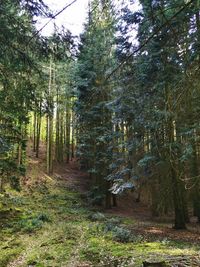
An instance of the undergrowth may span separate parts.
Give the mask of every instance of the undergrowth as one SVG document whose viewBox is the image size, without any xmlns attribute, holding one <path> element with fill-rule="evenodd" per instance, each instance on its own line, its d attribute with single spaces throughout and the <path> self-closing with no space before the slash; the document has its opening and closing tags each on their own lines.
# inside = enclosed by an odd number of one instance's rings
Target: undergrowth
<svg viewBox="0 0 200 267">
<path fill-rule="evenodd" d="M 0 243 L 0 267 L 26 266 L 47 267 L 52 266 L 57 267 L 85 265 L 98 267 L 105 266 L 141 266 L 143 261 L 150 258 L 154 258 L 162 260 L 169 256 L 186 255 L 195 255 L 200 248 L 194 245 L 175 242 L 168 240 L 146 240 L 144 236 L 131 231 L 129 226 L 134 224 L 134 221 L 126 218 L 112 217 L 99 212 L 91 212 L 87 204 L 83 202 L 79 193 L 68 189 L 64 183 L 52 181 L 47 184 L 45 190 L 34 188 L 34 191 L 11 192 L 6 196 L 1 196 Z"/>
</svg>

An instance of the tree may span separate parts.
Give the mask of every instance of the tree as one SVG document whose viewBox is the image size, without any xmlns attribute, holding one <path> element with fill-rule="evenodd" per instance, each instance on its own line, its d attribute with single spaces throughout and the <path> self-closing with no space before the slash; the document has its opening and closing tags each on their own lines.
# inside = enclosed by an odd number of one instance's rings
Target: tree
<svg viewBox="0 0 200 267">
<path fill-rule="evenodd" d="M 118 48 L 121 52 L 118 57 L 119 61 L 126 64 L 123 70 L 117 69 L 120 76 L 118 96 L 114 104 L 114 111 L 117 123 L 118 149 L 117 148 L 118 160 L 112 166 L 110 177 L 114 182 L 113 191 L 117 193 L 131 187 L 137 188 L 146 183 L 151 193 L 151 203 L 153 215 L 157 215 L 162 212 L 167 212 L 173 205 L 175 214 L 175 229 L 184 228 L 188 219 L 187 208 L 187 195 L 184 188 L 185 184 L 184 176 L 188 172 L 184 166 L 190 159 L 190 152 L 191 143 L 183 138 L 185 123 L 182 119 L 181 111 L 185 108 L 185 91 L 187 92 L 189 79 L 187 75 L 188 65 L 188 60 L 185 56 L 190 54 L 191 41 L 192 33 L 189 37 L 186 33 L 192 28 L 191 19 L 195 15 L 196 6 L 172 1 L 140 1 L 141 11 L 133 13 L 127 7 L 123 9 L 124 13 L 120 30 L 122 34 L 118 42 Z M 134 24 L 138 25 L 138 48 L 134 48 L 129 40 L 129 30 Z M 133 54 L 134 49 L 139 52 Z M 185 174 L 181 172 L 185 168 Z"/>
<path fill-rule="evenodd" d="M 27 131 L 27 126 L 29 122 L 29 112 L 32 108 L 32 104 L 34 100 L 35 90 L 33 80 L 30 78 L 39 72 L 37 68 L 38 45 L 35 41 L 27 47 L 28 40 L 34 31 L 33 19 L 33 15 L 41 12 L 41 7 L 44 11 L 46 8 L 42 2 L 33 1 L 31 7 L 27 1 L 4 1 L 1 6 L 1 18 L 0 20 L 2 27 L 0 34 L 2 40 L 1 45 L 0 76 L 0 97 L 1 101 L 0 108 L 0 130 L 1 140 L 4 147 L 1 152 L 1 173 L 2 177 L 1 187 L 3 187 L 4 182 L 7 179 L 11 179 L 11 183 L 18 178 L 20 174 L 24 174 L 25 167 L 24 166 Z M 33 43 L 35 47 L 33 48 Z"/>
<path fill-rule="evenodd" d="M 111 196 L 109 191 L 110 185 L 109 181 L 106 181 L 111 154 L 107 149 L 110 142 L 110 136 L 112 129 L 112 113 L 107 105 L 112 97 L 112 85 L 106 81 L 105 73 L 107 73 L 113 64 L 114 59 L 113 56 L 114 27 L 113 10 L 110 1 L 92 1 L 88 22 L 81 40 L 80 52 L 78 58 L 75 75 L 77 82 L 77 94 L 76 111 L 78 118 L 78 140 L 79 156 L 81 160 L 81 164 L 87 169 L 91 176 L 94 188 L 97 188 L 97 196 L 94 197 L 100 202 L 105 195 L 106 201 L 106 207 L 111 207 Z"/>
</svg>

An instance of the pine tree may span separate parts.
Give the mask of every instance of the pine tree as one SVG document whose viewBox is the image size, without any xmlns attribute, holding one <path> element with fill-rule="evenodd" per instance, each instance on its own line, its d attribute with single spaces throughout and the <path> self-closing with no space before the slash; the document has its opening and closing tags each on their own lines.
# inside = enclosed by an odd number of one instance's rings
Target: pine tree
<svg viewBox="0 0 200 267">
<path fill-rule="evenodd" d="M 107 148 L 110 141 L 110 136 L 112 129 L 112 114 L 107 105 L 112 97 L 112 87 L 106 80 L 106 75 L 111 67 L 113 62 L 113 54 L 114 48 L 113 44 L 114 38 L 114 27 L 113 10 L 110 1 L 92 1 L 87 25 L 81 39 L 80 54 L 79 53 L 76 69 L 77 69 L 76 73 L 78 98 L 76 105 L 76 111 L 78 115 L 78 138 L 79 156 L 81 160 L 81 164 L 87 169 L 91 176 L 94 188 L 97 188 L 98 195 L 94 197 L 100 202 L 104 196 L 106 200 L 106 207 L 111 207 L 111 196 L 109 192 L 110 184 L 105 178 L 107 177 L 110 158 L 110 154 Z"/>
</svg>

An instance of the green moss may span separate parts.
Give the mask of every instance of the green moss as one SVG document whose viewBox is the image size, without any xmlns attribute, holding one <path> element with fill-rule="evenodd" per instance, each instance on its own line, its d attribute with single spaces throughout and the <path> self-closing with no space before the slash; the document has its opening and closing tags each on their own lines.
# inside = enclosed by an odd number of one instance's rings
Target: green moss
<svg viewBox="0 0 200 267">
<path fill-rule="evenodd" d="M 12 208 L 13 213 L 8 212 L 6 218 L 0 220 L 0 222 L 3 226 L 0 235 L 0 254 L 0 266 L 5 267 L 23 251 L 23 261 L 20 267 L 27 267 L 27 265 L 32 265 L 40 267 L 52 266 L 57 267 L 70 265 L 75 258 L 77 262 L 90 262 L 95 266 L 141 266 L 142 261 L 149 258 L 154 257 L 161 260 L 170 255 L 178 256 L 181 255 L 196 255 L 200 247 L 182 242 L 173 242 L 168 240 L 149 242 L 144 241 L 134 233 L 131 234 L 136 238 L 127 241 L 127 243 L 121 243 L 113 240 L 113 235 L 112 230 L 105 230 L 105 226 L 117 226 L 126 228 L 136 222 L 131 218 L 124 218 L 105 216 L 104 220 L 91 221 L 88 216 L 91 212 L 82 204 L 80 194 L 73 191 L 72 192 L 62 184 L 56 184 L 52 182 L 48 184 L 48 188 L 44 193 L 36 190 L 32 194 L 22 193 L 15 193 L 6 200 L 6 209 Z M 25 231 L 27 226 L 29 230 Z"/>
<path fill-rule="evenodd" d="M 122 221 L 123 224 L 128 225 L 133 225 L 137 222 L 133 219 L 131 218 L 123 218 Z"/>
<path fill-rule="evenodd" d="M 130 259 L 134 259 L 134 266 L 141 266 L 142 260 L 149 258 L 155 258 L 160 260 L 164 260 L 168 257 L 166 256 L 194 255 L 197 253 L 197 246 L 190 247 L 188 244 L 181 247 L 183 248 L 178 247 L 176 243 L 172 242 L 167 242 L 169 243 L 159 241 L 155 242 L 150 242 L 132 243 L 132 242 L 124 244 L 122 243 L 112 241 L 109 236 L 105 237 L 97 237 L 92 237 L 87 240 L 87 246 L 81 251 L 82 259 L 92 261 L 93 264 L 98 264 L 104 257 L 105 259 L 108 257 L 117 259 L 121 261 L 127 261 Z"/>
</svg>

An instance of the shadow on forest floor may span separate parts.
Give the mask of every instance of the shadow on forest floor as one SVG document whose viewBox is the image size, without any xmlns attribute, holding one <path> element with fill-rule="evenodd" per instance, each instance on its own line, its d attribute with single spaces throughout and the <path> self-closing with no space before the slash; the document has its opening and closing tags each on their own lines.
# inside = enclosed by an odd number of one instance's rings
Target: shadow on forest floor
<svg viewBox="0 0 200 267">
<path fill-rule="evenodd" d="M 21 192 L 8 191 L 6 196 L 0 195 L 1 210 L 0 215 L 0 267 L 23 267 L 27 266 L 46 267 L 86 267 L 92 266 L 96 267 L 106 266 L 132 266 L 136 267 L 142 266 L 142 262 L 146 260 L 151 261 L 165 261 L 167 266 L 200 266 L 200 257 L 199 253 L 200 247 L 197 243 L 199 236 L 193 231 L 177 231 L 170 229 L 170 224 L 155 223 L 148 220 L 143 220 L 132 216 L 127 216 L 114 210 L 108 213 L 103 213 L 93 210 L 89 207 L 85 198 L 85 192 L 88 183 L 87 176 L 78 170 L 74 162 L 69 165 L 57 165 L 54 170 L 54 175 L 50 176 L 46 175 L 44 171 L 45 165 L 42 159 L 38 161 L 30 152 L 27 175 L 23 182 L 24 186 Z"/>
</svg>

